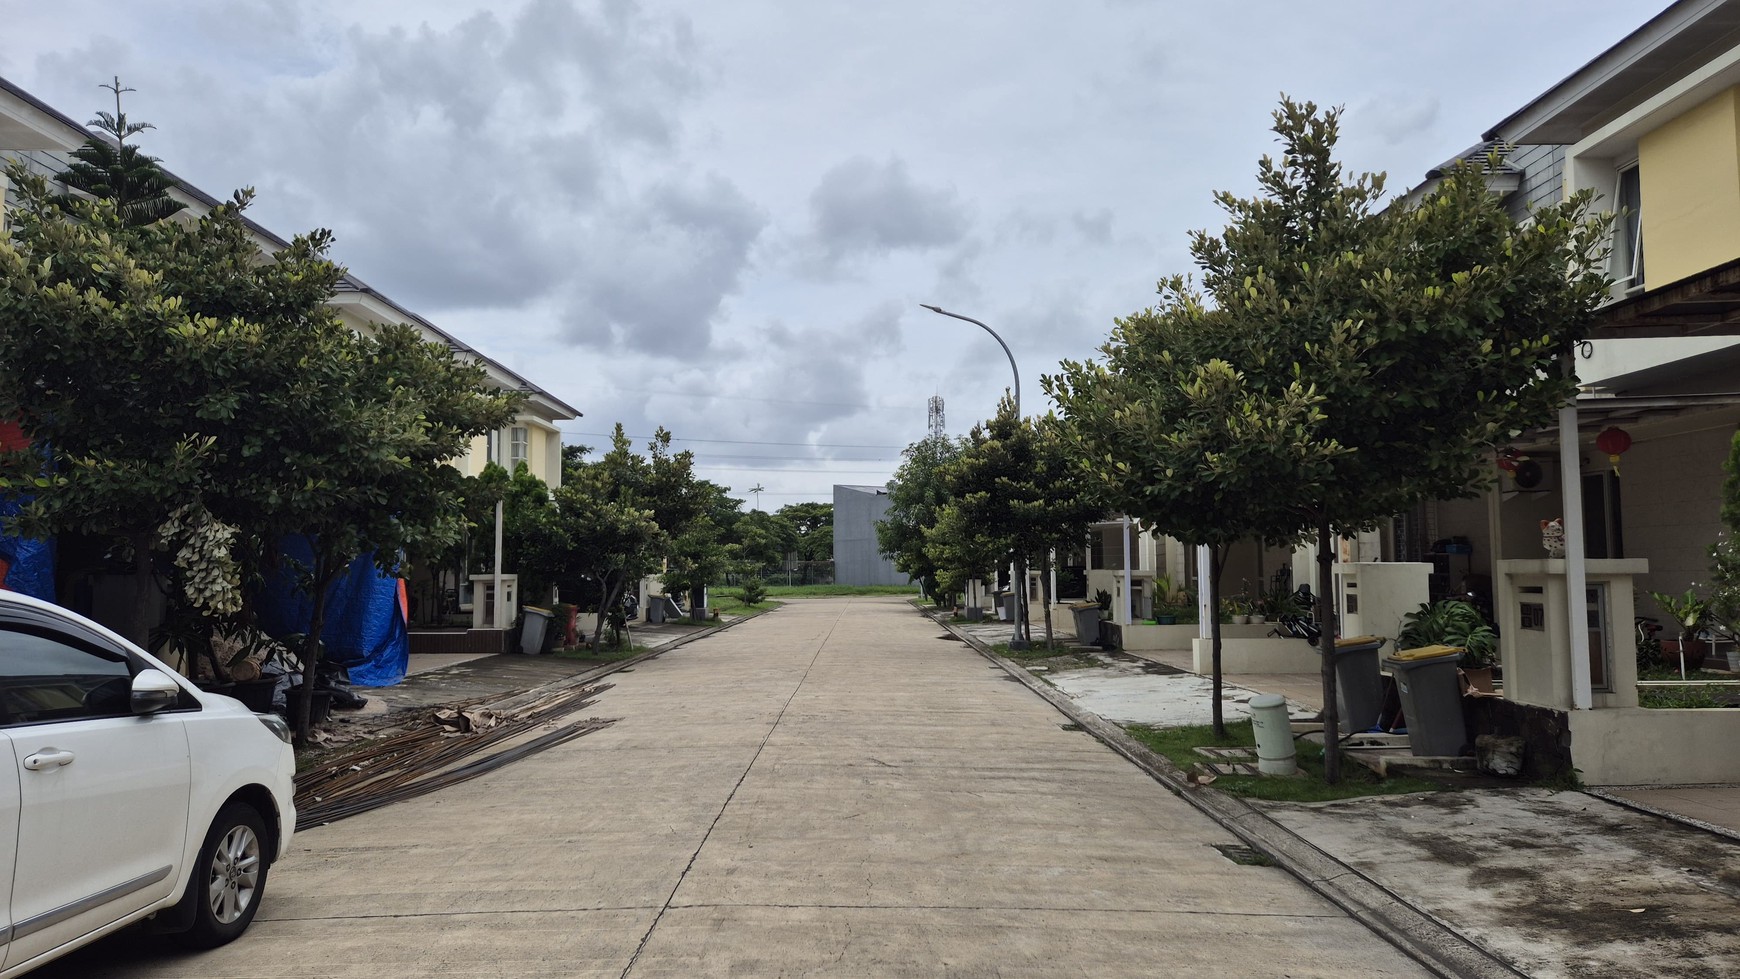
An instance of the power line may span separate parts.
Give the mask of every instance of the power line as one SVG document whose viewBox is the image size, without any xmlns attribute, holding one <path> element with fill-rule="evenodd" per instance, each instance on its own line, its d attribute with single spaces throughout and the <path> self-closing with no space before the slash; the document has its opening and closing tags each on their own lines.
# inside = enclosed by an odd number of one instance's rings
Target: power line
<svg viewBox="0 0 1740 979">
<path fill-rule="evenodd" d="M 633 394 L 655 396 L 666 396 L 704 398 L 715 400 L 730 400 L 783 405 L 839 407 L 889 411 L 907 411 L 917 407 L 912 405 L 875 405 L 860 403 L 851 403 L 760 398 L 749 396 L 737 396 L 697 392 L 613 390 L 612 394 Z"/>
<path fill-rule="evenodd" d="M 771 473 L 829 473 L 837 475 L 874 475 L 890 473 L 891 469 L 867 470 L 841 470 L 827 469 L 714 465 L 696 463 L 694 468 L 721 471 L 745 471 Z"/>
<path fill-rule="evenodd" d="M 689 438 L 672 436 L 672 442 L 694 442 L 716 444 L 737 444 L 829 448 L 896 449 L 906 450 L 906 445 L 878 444 L 853 444 L 736 440 Z M 576 432 L 565 432 L 565 434 L 583 437 L 612 438 L 614 433 Z M 628 435 L 629 439 L 653 439 L 651 435 Z"/>
</svg>

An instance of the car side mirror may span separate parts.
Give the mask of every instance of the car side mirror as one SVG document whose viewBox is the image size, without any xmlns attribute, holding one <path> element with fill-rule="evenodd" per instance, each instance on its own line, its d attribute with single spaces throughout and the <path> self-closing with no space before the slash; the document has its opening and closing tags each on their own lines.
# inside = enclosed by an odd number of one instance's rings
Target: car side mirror
<svg viewBox="0 0 1740 979">
<path fill-rule="evenodd" d="M 182 689 L 171 677 L 156 669 L 144 669 L 132 679 L 130 705 L 132 713 L 136 715 L 149 715 L 178 706 L 180 701 Z"/>
</svg>

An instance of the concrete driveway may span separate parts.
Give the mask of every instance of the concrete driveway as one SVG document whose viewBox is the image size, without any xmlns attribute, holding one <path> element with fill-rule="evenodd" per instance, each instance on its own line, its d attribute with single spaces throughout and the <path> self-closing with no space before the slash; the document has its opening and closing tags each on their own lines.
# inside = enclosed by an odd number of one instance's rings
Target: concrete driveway
<svg viewBox="0 0 1740 979">
<path fill-rule="evenodd" d="M 1063 729 L 1064 717 L 897 598 L 804 600 L 616 676 L 596 711 L 620 723 L 480 779 L 296 837 L 293 857 L 275 869 L 260 919 L 238 944 L 190 957 L 126 935 L 37 973 L 43 977 L 766 976 L 1425 976 L 1425 971 L 1279 869 L 1235 864 L 1214 847 L 1237 841 L 1087 735 Z"/>
</svg>

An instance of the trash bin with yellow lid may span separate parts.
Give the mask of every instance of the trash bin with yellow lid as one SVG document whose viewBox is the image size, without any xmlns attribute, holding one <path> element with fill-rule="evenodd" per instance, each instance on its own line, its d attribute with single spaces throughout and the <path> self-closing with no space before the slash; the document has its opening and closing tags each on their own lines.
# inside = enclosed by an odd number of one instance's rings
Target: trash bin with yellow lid
<svg viewBox="0 0 1740 979">
<path fill-rule="evenodd" d="M 1444 757 L 1462 755 L 1467 744 L 1461 692 L 1457 677 L 1457 667 L 1465 651 L 1462 647 L 1435 645 L 1397 652 L 1382 663 L 1395 680 L 1409 735 L 1411 753 L 1416 756 Z"/>
</svg>

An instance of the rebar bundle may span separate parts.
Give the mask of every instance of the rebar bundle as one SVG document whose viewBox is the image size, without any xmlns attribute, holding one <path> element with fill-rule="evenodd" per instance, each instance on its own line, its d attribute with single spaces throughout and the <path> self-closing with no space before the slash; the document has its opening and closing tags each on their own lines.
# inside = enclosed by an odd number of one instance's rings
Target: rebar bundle
<svg viewBox="0 0 1740 979">
<path fill-rule="evenodd" d="M 523 690 L 489 701 L 477 700 L 426 710 L 404 730 L 336 754 L 295 778 L 298 831 L 332 822 L 466 781 L 541 751 L 612 725 L 615 719 L 588 718 L 560 724 L 562 719 L 592 706 L 610 684 L 550 690 Z"/>
</svg>

